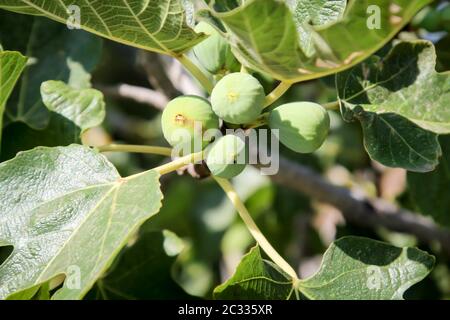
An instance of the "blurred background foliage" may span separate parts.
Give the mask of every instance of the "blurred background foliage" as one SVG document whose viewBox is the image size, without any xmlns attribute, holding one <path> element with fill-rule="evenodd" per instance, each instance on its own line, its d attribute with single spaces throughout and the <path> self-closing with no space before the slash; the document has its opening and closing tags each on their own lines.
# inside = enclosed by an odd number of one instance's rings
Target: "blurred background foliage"
<svg viewBox="0 0 450 320">
<path fill-rule="evenodd" d="M 162 189 L 165 195 L 161 212 L 141 227 L 140 234 L 122 253 L 106 277 L 100 280 L 86 298 L 91 299 L 138 298 L 210 298 L 213 288 L 230 277 L 241 258 L 255 243 L 223 192 L 211 179 L 194 179 L 188 175 L 178 176 L 174 174 L 163 178 Z M 407 291 L 405 297 L 411 299 L 450 299 L 450 261 L 437 247 L 418 242 L 413 236 L 376 228 L 368 229 L 346 224 L 340 212 L 330 206 L 316 202 L 296 192 L 276 185 L 267 177 L 261 176 L 256 168 L 249 167 L 243 174 L 234 179 L 233 183 L 259 226 L 275 247 L 305 277 L 312 275 L 319 267 L 323 253 L 333 240 L 345 235 L 359 235 L 382 240 L 398 246 L 416 246 L 437 256 L 436 267 L 430 276 Z M 364 148 L 359 123 L 344 123 L 338 111 L 331 111 L 332 129 L 327 142 L 316 152 L 310 155 L 299 155 L 282 148 L 281 153 L 292 160 L 315 169 L 335 184 L 395 202 L 404 207 L 415 209 L 406 185 L 406 172 L 401 169 L 386 168 L 370 160 Z M 88 131 L 83 138 L 84 142 L 93 145 L 101 145 L 113 142 L 132 144 L 166 145 L 160 130 L 160 110 L 149 105 L 116 97 L 105 92 L 107 104 L 107 116 L 103 126 Z M 91 79 L 93 86 L 102 89 L 124 83 L 135 86 L 151 88 L 150 76 L 142 63 L 143 51 L 104 40 L 102 53 Z M 438 57 L 438 71 L 450 70 L 450 2 L 436 0 L 432 5 L 422 10 L 398 37 L 403 39 L 420 38 L 429 39 L 435 43 Z M 334 76 L 324 79 L 297 84 L 277 103 L 300 100 L 324 103 L 335 101 Z M 107 153 L 108 157 L 116 166 L 122 175 L 126 176 L 157 166 L 166 161 L 163 157 L 137 154 Z M 26 126 L 22 123 L 15 123 L 5 128 L 3 143 L 15 143 L 17 151 L 31 148 L 34 144 L 14 134 L 14 126 Z M 259 74 L 268 93 L 276 83 L 265 75 Z M 7 256 L 10 248 L 0 248 L 0 262 Z M 0 19 L 11 14 L 0 10 Z M 48 141 L 41 138 L 38 144 L 44 144 Z"/>
</svg>

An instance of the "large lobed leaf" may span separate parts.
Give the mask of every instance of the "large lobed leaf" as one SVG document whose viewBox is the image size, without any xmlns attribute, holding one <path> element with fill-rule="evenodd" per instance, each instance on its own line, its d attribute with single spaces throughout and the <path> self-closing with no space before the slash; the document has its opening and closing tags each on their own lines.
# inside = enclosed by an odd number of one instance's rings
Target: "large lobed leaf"
<svg viewBox="0 0 450 320">
<path fill-rule="evenodd" d="M 21 153 L 15 158 L 0 165 L 0 245 L 12 245 L 15 249 L 0 267 L 0 298 L 5 298 L 14 293 L 34 287 L 51 279 L 58 275 L 65 274 L 69 277 L 79 274 L 80 278 L 69 278 L 52 298 L 59 299 L 77 299 L 82 297 L 109 266 L 116 255 L 141 223 L 158 212 L 161 205 L 162 195 L 159 188 L 159 175 L 155 170 L 127 178 L 121 178 L 114 167 L 101 155 L 89 148 L 77 145 L 73 145 L 66 147 L 47 148 L 43 147 Z"/>
<path fill-rule="evenodd" d="M 359 237 L 344 237 L 334 242 L 325 253 L 320 270 L 313 277 L 300 281 L 299 290 L 310 299 L 344 299 L 367 300 L 385 300 L 402 299 L 405 291 L 414 284 L 425 278 L 432 269 L 434 264 L 434 257 L 416 248 L 399 248 L 381 242 Z"/>
<path fill-rule="evenodd" d="M 118 42 L 148 50 L 175 56 L 189 49 L 202 40 L 205 36 L 196 34 L 186 23 L 186 15 L 181 0 L 111 0 L 107 1 L 97 0 L 61 0 L 57 1 L 39 0 L 0 0 L 0 8 L 26 14 L 41 15 L 65 24 L 71 20 L 74 6 L 78 6 L 81 20 L 80 27 L 85 30 Z"/>
<path fill-rule="evenodd" d="M 198 12 L 203 18 L 213 18 L 216 24 L 223 25 L 237 57 L 242 63 L 253 68 L 270 74 L 277 79 L 289 82 L 295 82 L 318 78 L 344 70 L 364 60 L 383 46 L 395 36 L 422 7 L 431 2 L 431 0 L 363 0 L 351 1 L 345 14 L 340 20 L 330 25 L 314 27 L 310 25 L 317 54 L 309 58 L 309 49 L 305 53 L 301 48 L 297 31 L 297 26 L 302 23 L 303 15 L 295 15 L 297 23 L 284 2 L 273 0 L 260 1 L 256 0 L 249 0 L 238 6 L 220 7 L 220 11 L 214 9 Z M 379 8 L 379 27 L 369 29 L 367 23 L 373 13 L 367 11 L 371 5 Z"/>
<path fill-rule="evenodd" d="M 291 299 L 297 297 L 301 294 L 309 299 L 357 299 L 361 300 L 388 299 L 402 299 L 404 292 L 411 286 L 426 277 L 433 267 L 435 258 L 416 248 L 399 248 L 381 242 L 359 237 L 344 237 L 334 242 L 325 252 L 320 270 L 310 278 L 294 283 L 273 264 L 262 259 L 258 247 L 251 250 L 249 254 L 244 257 L 232 278 L 215 289 L 215 299 L 235 299 L 241 297 L 249 299 Z"/>
<path fill-rule="evenodd" d="M 436 73 L 435 68 L 436 55 L 433 45 L 426 41 L 413 41 L 409 42 L 401 42 L 394 46 L 388 54 L 382 58 L 375 56 L 348 71 L 338 74 L 336 80 L 341 107 L 345 119 L 349 120 L 356 119 L 360 120 L 364 131 L 366 148 L 373 158 L 388 166 L 401 167 L 413 171 L 423 172 L 433 170 L 438 163 L 438 158 L 441 152 L 437 138 L 437 134 L 450 133 L 450 75 Z"/>
</svg>

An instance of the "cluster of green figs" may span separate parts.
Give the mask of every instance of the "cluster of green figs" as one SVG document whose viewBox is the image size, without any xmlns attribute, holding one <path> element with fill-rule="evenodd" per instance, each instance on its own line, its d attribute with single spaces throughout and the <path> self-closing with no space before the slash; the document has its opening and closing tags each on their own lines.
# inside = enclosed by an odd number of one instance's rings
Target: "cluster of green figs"
<svg viewBox="0 0 450 320">
<path fill-rule="evenodd" d="M 232 178 L 241 173 L 245 168 L 249 150 L 241 136 L 233 134 L 222 135 L 220 128 L 240 128 L 245 129 L 267 125 L 272 131 L 276 131 L 276 135 L 281 143 L 293 151 L 300 153 L 311 153 L 320 147 L 327 137 L 330 125 L 330 119 L 326 110 L 321 105 L 310 102 L 297 102 L 285 104 L 277 107 L 268 113 L 262 114 L 265 106 L 266 96 L 262 84 L 250 74 L 245 72 L 231 72 L 222 77 L 216 84 L 211 93 L 210 100 L 191 95 L 178 97 L 169 102 L 162 114 L 162 129 L 165 139 L 173 146 L 186 153 L 192 153 L 204 150 L 206 156 L 205 161 L 212 175 L 223 178 Z M 193 49 L 200 64 L 208 71 L 213 74 L 221 73 L 225 70 L 232 70 L 231 64 L 236 63 L 227 42 L 215 29 L 205 23 L 198 23 L 196 31 L 206 33 L 209 37 Z M 204 134 L 215 131 L 220 134 Z"/>
</svg>

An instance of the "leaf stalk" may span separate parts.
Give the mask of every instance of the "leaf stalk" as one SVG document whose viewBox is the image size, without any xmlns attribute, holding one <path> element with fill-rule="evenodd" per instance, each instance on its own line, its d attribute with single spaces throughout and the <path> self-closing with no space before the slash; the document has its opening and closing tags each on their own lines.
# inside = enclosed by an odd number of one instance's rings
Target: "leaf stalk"
<svg viewBox="0 0 450 320">
<path fill-rule="evenodd" d="M 287 92 L 289 88 L 293 85 L 292 83 L 282 82 L 273 90 L 273 91 L 266 96 L 265 102 L 263 106 L 263 110 L 271 105 Z"/>
<path fill-rule="evenodd" d="M 160 175 L 164 175 L 170 173 L 179 169 L 187 165 L 192 163 L 196 163 L 201 161 L 204 159 L 205 153 L 202 151 L 199 152 L 190 154 L 177 159 L 169 163 L 160 166 L 153 169 L 153 170 L 157 171 Z"/>
<path fill-rule="evenodd" d="M 298 280 L 298 276 L 294 270 L 281 256 L 273 247 L 266 238 L 256 224 L 242 201 L 237 194 L 229 180 L 220 178 L 215 176 L 214 178 L 224 191 L 238 212 L 243 221 L 247 227 L 249 231 L 254 238 L 267 255 L 271 258 L 274 263 L 278 266 L 286 273 L 296 282 Z"/>
<path fill-rule="evenodd" d="M 213 83 L 208 78 L 192 61 L 189 57 L 184 54 L 183 55 L 176 57 L 181 64 L 192 74 L 209 94 L 211 94 L 213 87 Z"/>
<path fill-rule="evenodd" d="M 157 155 L 170 156 L 172 155 L 172 150 L 171 148 L 155 146 L 139 145 L 116 144 L 108 145 L 97 147 L 98 152 L 117 152 L 140 153 L 153 154 Z"/>
</svg>

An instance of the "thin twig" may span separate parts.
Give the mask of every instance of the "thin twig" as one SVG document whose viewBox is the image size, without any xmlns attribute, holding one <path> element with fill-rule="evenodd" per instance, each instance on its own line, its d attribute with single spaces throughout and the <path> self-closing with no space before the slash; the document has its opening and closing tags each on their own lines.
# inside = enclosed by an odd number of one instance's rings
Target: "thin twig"
<svg viewBox="0 0 450 320">
<path fill-rule="evenodd" d="M 154 107 L 160 110 L 164 109 L 169 101 L 167 97 L 163 94 L 157 91 L 150 89 L 142 87 L 125 84 L 121 84 L 110 86 L 98 84 L 94 86 L 101 91 L 107 96 L 114 98 L 134 100 L 136 102 L 149 105 Z"/>
<path fill-rule="evenodd" d="M 146 51 L 139 51 L 138 59 L 138 63 L 144 70 L 147 76 L 149 82 L 153 88 L 164 94 L 170 99 L 172 99 L 180 95 L 180 93 L 172 82 L 168 76 L 163 64 L 161 60 L 161 56 L 155 53 L 150 52 Z"/>
</svg>

